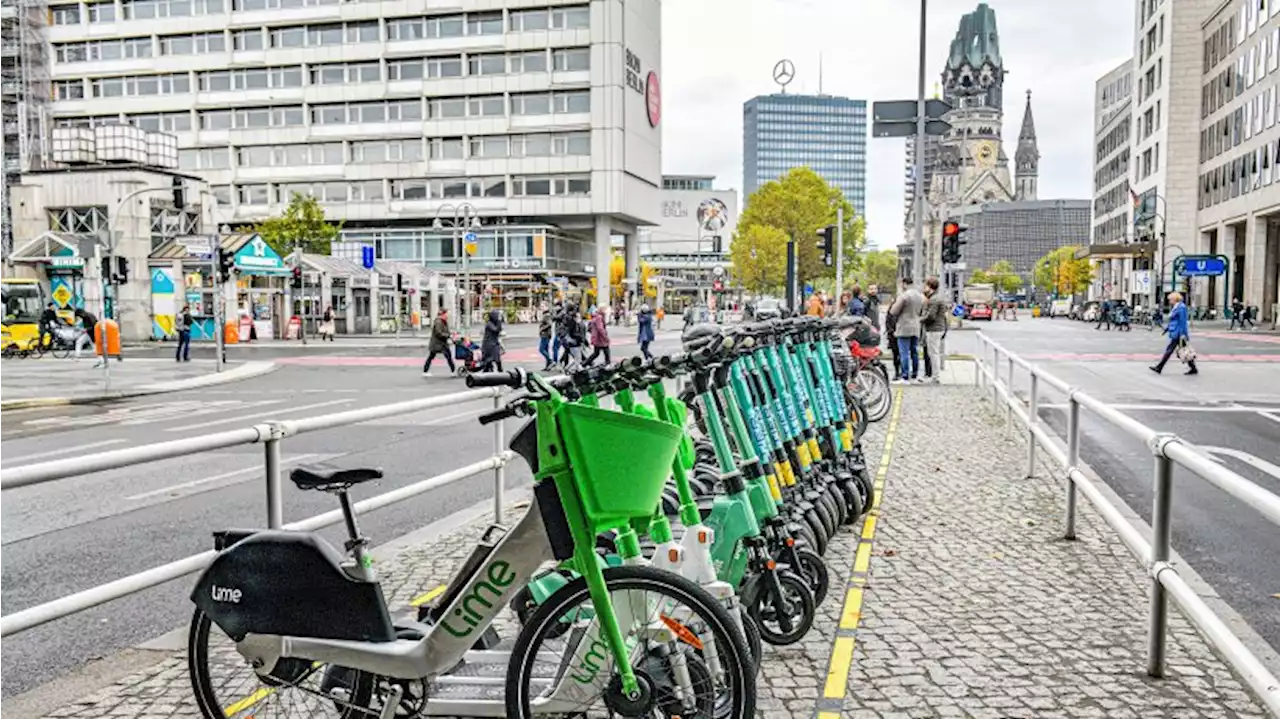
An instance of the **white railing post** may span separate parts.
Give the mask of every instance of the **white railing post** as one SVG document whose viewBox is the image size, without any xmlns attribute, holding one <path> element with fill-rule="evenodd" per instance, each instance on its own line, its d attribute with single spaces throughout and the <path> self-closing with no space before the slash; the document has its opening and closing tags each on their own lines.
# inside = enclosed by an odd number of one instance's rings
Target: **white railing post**
<svg viewBox="0 0 1280 719">
<path fill-rule="evenodd" d="M 1030 375 L 1030 382 L 1028 416 L 1027 430 L 1028 448 L 1028 460 L 1026 476 L 1029 480 L 1035 476 L 1036 435 L 1035 430 L 1038 414 L 1038 377 L 1034 369 Z"/>
<path fill-rule="evenodd" d="M 1077 495 L 1074 476 L 1079 462 L 1079 425 L 1080 407 L 1074 391 L 1068 392 L 1067 463 L 1067 488 L 1064 538 L 1070 540 L 1076 539 L 1075 527 Z"/>
<path fill-rule="evenodd" d="M 1006 426 L 1011 429 L 1013 425 L 1013 404 L 1015 400 L 1014 387 L 1013 383 L 1014 377 L 1015 364 L 1013 355 L 1011 352 L 1007 354 L 1007 360 L 1008 370 L 1006 386 L 1007 392 L 1007 405 Z"/>
<path fill-rule="evenodd" d="M 493 423 L 494 429 L 494 455 L 497 460 L 494 469 L 494 520 L 495 524 L 501 524 L 503 520 L 505 473 L 505 462 L 502 457 L 505 450 L 504 427 L 504 420 L 499 420 Z M 494 410 L 502 408 L 502 399 L 501 395 L 494 395 L 493 400 Z"/>
<path fill-rule="evenodd" d="M 1172 476 L 1173 462 L 1164 454 L 1164 448 L 1173 438 L 1168 435 L 1162 435 L 1152 442 L 1152 448 L 1155 455 L 1154 472 L 1151 555 L 1149 566 L 1156 567 L 1168 561 L 1170 551 L 1172 494 Z M 1150 603 L 1148 637 L 1148 676 L 1162 677 L 1164 673 L 1168 616 L 1168 609 L 1165 589 L 1159 578 L 1158 572 L 1152 572 L 1150 580 Z"/>
<path fill-rule="evenodd" d="M 1000 350 L 998 346 L 992 343 L 993 358 L 991 370 L 992 392 L 992 412 L 998 411 L 999 391 L 999 358 Z"/>
<path fill-rule="evenodd" d="M 281 463 L 280 436 L 277 425 L 269 424 L 269 437 L 265 442 L 265 476 L 267 525 L 269 529 L 279 529 L 283 524 L 282 490 L 281 485 Z"/>
</svg>

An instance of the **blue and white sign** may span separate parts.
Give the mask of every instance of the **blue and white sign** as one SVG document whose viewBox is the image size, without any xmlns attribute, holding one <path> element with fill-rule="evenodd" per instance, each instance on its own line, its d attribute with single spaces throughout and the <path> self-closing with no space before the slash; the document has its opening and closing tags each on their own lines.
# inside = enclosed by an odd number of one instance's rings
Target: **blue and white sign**
<svg viewBox="0 0 1280 719">
<path fill-rule="evenodd" d="M 1203 256 L 1184 256 L 1181 260 L 1180 274 L 1187 277 L 1206 276 L 1219 276 L 1226 273 L 1226 263 L 1221 257 Z"/>
<path fill-rule="evenodd" d="M 952 310 L 951 314 L 956 317 L 962 317 L 964 314 L 964 307 L 961 305 L 955 305 Z"/>
<path fill-rule="evenodd" d="M 472 232 L 468 232 L 464 234 L 463 239 L 465 243 L 472 243 L 477 241 L 477 237 L 476 233 Z"/>
<path fill-rule="evenodd" d="M 241 247 L 234 256 L 234 263 L 236 267 L 242 274 L 259 275 L 280 275 L 289 273 L 282 259 L 259 235 L 254 235 L 252 239 Z"/>
<path fill-rule="evenodd" d="M 366 245 L 361 247 L 362 266 L 366 269 L 372 269 L 375 265 L 375 247 Z"/>
</svg>

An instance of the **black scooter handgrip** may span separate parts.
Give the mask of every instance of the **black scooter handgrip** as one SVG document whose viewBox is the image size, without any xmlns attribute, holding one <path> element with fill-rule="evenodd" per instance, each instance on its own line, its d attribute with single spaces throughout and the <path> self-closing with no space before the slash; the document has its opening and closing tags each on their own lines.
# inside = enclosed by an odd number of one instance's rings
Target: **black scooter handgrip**
<svg viewBox="0 0 1280 719">
<path fill-rule="evenodd" d="M 512 407 L 508 407 L 479 416 L 479 423 L 482 425 L 487 425 L 497 421 L 503 420 L 512 417 L 518 416 L 517 410 Z"/>
<path fill-rule="evenodd" d="M 466 383 L 469 388 L 502 387 L 519 388 L 525 385 L 525 372 L 520 369 L 515 369 L 508 372 L 497 372 L 473 374 L 467 376 Z"/>
</svg>

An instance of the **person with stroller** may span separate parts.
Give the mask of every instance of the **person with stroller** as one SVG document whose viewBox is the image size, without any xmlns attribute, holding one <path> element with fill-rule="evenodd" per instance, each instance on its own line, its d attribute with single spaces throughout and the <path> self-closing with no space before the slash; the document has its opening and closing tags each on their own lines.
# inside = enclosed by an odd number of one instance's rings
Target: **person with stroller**
<svg viewBox="0 0 1280 719">
<path fill-rule="evenodd" d="M 459 364 L 458 374 L 463 375 L 480 371 L 480 365 L 476 353 L 481 350 L 480 346 L 465 336 L 460 336 L 454 343 L 454 358 Z"/>
<path fill-rule="evenodd" d="M 503 371 L 501 356 L 502 351 L 500 341 L 501 334 L 503 329 L 503 318 L 501 310 L 493 309 L 489 313 L 487 322 L 485 326 L 481 349 L 482 354 L 481 361 L 481 371 L 485 372 L 498 371 Z"/>
<path fill-rule="evenodd" d="M 451 335 L 448 326 L 448 313 L 446 309 L 441 309 L 433 322 L 428 347 L 428 354 L 423 366 L 423 377 L 431 377 L 430 369 L 434 359 L 438 353 L 443 356 L 449 368 L 451 374 L 456 374 L 456 368 L 448 347 Z"/>
</svg>

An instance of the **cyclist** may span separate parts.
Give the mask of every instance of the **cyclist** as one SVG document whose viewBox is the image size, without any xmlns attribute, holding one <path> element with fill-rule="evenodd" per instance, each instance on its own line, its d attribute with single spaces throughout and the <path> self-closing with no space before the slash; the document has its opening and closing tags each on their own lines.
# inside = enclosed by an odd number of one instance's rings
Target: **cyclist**
<svg viewBox="0 0 1280 719">
<path fill-rule="evenodd" d="M 61 319 L 56 312 L 54 302 L 48 302 L 41 314 L 38 321 L 39 332 L 38 337 L 38 345 L 42 347 L 46 345 L 45 340 L 46 334 L 49 338 L 50 345 L 53 341 L 53 328 L 61 324 L 65 324 L 64 320 Z"/>
</svg>

